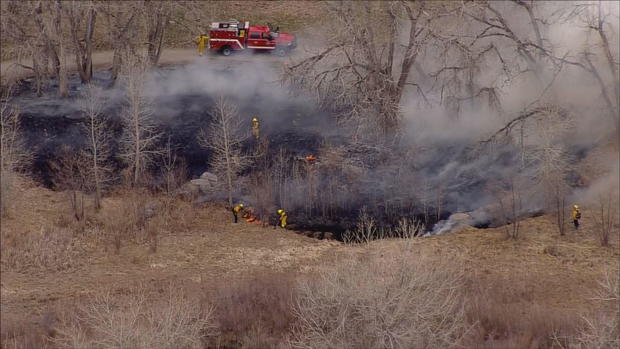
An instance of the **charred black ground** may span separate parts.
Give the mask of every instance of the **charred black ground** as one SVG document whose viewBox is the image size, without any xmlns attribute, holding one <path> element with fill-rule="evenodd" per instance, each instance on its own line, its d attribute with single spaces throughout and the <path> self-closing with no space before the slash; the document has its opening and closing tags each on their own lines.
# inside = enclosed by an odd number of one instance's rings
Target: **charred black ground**
<svg viewBox="0 0 620 349">
<path fill-rule="evenodd" d="M 498 151 L 487 154 L 476 153 L 466 142 L 444 141 L 429 145 L 433 151 L 418 152 L 412 161 L 406 145 L 386 153 L 356 142 L 349 137 L 346 129 L 338 125 L 334 118 L 307 100 L 279 98 L 277 94 L 248 88 L 246 93 L 228 96 L 237 106 L 249 129 L 251 116 L 261 117 L 261 133 L 268 141 L 266 159 L 275 158 L 283 152 L 289 165 L 310 154 L 320 155 L 323 146 L 342 149 L 343 159 L 355 163 L 355 168 L 363 170 L 363 174 L 349 174 L 318 165 L 312 181 L 303 164 L 290 166 L 297 169 L 299 178 L 285 186 L 297 200 L 275 197 L 275 204 L 286 203 L 292 227 L 298 230 L 316 232 L 331 232 L 336 239 L 342 239 L 344 232 L 355 228 L 361 210 L 366 210 L 382 227 L 394 227 L 402 217 L 415 217 L 423 221 L 430 230 L 438 220 L 446 219 L 454 212 L 471 212 L 489 203 L 490 198 L 479 194 L 485 191 L 490 178 L 501 178 L 503 170 L 518 162 L 517 153 L 510 145 L 500 146 Z M 32 171 L 35 179 L 47 186 L 52 186 L 51 162 L 56 161 L 65 145 L 76 151 L 85 145 L 84 118 L 78 103 L 81 86 L 75 75 L 70 82 L 71 97 L 64 99 L 53 97 L 37 97 L 29 90 L 29 81 L 22 81 L 13 101 L 21 111 L 21 126 L 28 145 L 35 155 Z M 215 97 L 203 91 L 182 90 L 171 93 L 156 94 L 153 100 L 153 116 L 163 135 L 162 140 L 169 140 L 177 155 L 185 161 L 190 178 L 196 178 L 209 169 L 210 151 L 198 145 L 198 133 L 209 126 Z M 112 86 L 109 73 L 105 71 L 95 73 L 95 83 L 108 87 L 109 97 L 104 111 L 110 120 L 110 131 L 118 141 L 122 132 L 121 115 L 124 101 L 122 91 Z M 154 82 L 166 86 L 174 74 L 185 67 L 158 69 Z M 480 228 L 497 225 L 492 218 L 481 215 L 472 223 Z M 240 191 L 236 199 L 260 206 L 252 201 L 261 199 Z M 311 200 L 305 187 L 313 181 L 318 194 Z M 250 153 L 256 146 L 256 141 L 250 136 L 243 147 Z M 250 168 L 243 174 L 249 178 L 266 168 Z M 215 77 L 235 74 L 230 69 L 213 72 Z M 420 177 L 431 178 L 425 184 L 429 188 L 422 188 Z M 114 161 L 119 171 L 123 165 L 116 155 Z M 574 153 L 584 156 L 587 150 L 580 149 Z M 272 212 L 261 212 L 264 217 L 273 217 Z M 275 207 L 263 206 L 263 211 L 272 211 Z M 53 84 L 47 92 L 52 96 L 54 89 Z M 530 210 L 533 214 L 541 211 L 535 207 Z M 113 151 L 118 152 L 118 143 L 114 143 Z M 438 191 L 441 197 L 434 197 L 433 190 Z M 449 171 L 451 164 L 460 164 Z M 420 203 L 425 200 L 424 211 Z M 441 207 L 437 216 L 438 203 Z"/>
</svg>

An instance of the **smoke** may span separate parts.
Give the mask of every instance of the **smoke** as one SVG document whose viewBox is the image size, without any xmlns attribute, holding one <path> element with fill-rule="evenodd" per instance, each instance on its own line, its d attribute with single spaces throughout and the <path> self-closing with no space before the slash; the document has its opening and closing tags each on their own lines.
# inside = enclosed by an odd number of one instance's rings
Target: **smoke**
<svg viewBox="0 0 620 349">
<path fill-rule="evenodd" d="M 230 58 L 210 56 L 190 64 L 154 70 L 146 85 L 146 92 L 153 102 L 153 117 L 171 139 L 179 155 L 187 161 L 193 178 L 210 169 L 209 151 L 200 147 L 197 141 L 198 133 L 209 126 L 214 98 L 224 96 L 237 106 L 249 132 L 251 117 L 258 117 L 261 122 L 261 133 L 269 142 L 266 166 L 244 174 L 235 196 L 237 200 L 261 207 L 278 206 L 287 209 L 292 222 L 307 228 L 343 229 L 353 226 L 358 212 L 364 207 L 381 222 L 393 225 L 401 216 L 414 216 L 425 220 L 430 230 L 433 222 L 448 218 L 453 212 L 469 212 L 470 224 L 485 226 L 497 218 L 493 208 L 498 198 L 495 188 L 516 175 L 533 179 L 535 163 L 525 169 L 517 133 L 484 147 L 480 143 L 528 108 L 552 103 L 569 111 L 570 128 L 555 140 L 558 147 L 570 153 L 573 165 L 610 136 L 609 110 L 602 102 L 596 79 L 582 68 L 566 63 L 557 75 L 557 67 L 542 58 L 541 75 L 520 71 L 526 68 L 512 43 L 495 40 L 494 45 L 512 71 L 507 72 L 497 56 L 490 55 L 479 62 L 470 88 L 491 87 L 493 93 L 462 101 L 455 107 L 437 86 L 444 83 L 452 93 L 464 91 L 466 84 L 453 84 L 433 78 L 429 73 L 438 70 L 442 64 L 456 65 L 461 56 L 453 52 L 445 53 L 442 47 L 430 47 L 420 55 L 415 78 L 426 95 L 422 96 L 415 87 L 407 90 L 400 106 L 403 116 L 402 133 L 393 135 L 397 145 L 393 147 L 351 139 L 350 130 L 319 104 L 314 92 L 301 93 L 283 82 L 282 67 L 289 60 L 260 54 L 245 54 Z M 17 98 L 26 121 L 27 137 L 42 159 L 49 160 L 61 143 L 70 143 L 79 148 L 79 82 L 74 77 L 71 82 L 73 99 L 37 98 L 24 94 Z M 576 60 L 583 51 L 596 49 L 597 37 L 579 25 L 584 14 L 568 21 L 560 3 L 542 2 L 540 15 L 552 22 L 543 33 L 543 38 L 559 57 Z M 617 159 L 603 159 L 595 164 L 614 163 L 606 174 L 574 192 L 573 197 L 593 197 L 618 180 Z M 519 35 L 534 40 L 528 16 L 514 4 L 494 3 L 502 13 L 520 12 L 508 19 Z M 530 179 L 525 186 L 523 213 L 539 211 L 543 206 L 539 184 Z M 117 116 L 123 105 L 123 87 L 119 86 L 106 90 L 107 113 Z M 540 146 L 541 135 L 535 123 L 527 127 L 529 147 Z M 616 59 L 618 54 L 616 21 L 608 21 L 610 37 Z M 435 232 L 451 231 L 456 225 L 450 219 L 434 228 Z M 108 72 L 97 72 L 96 83 L 109 84 Z M 312 165 L 298 158 L 314 153 L 320 159 Z M 247 186 L 255 172 L 265 173 L 260 182 Z M 595 58 L 597 66 L 605 67 L 604 57 L 598 53 Z M 255 186 L 263 186 L 268 195 L 258 195 Z M 610 13 L 617 14 L 617 3 L 610 3 Z M 477 26 L 469 22 L 462 30 L 474 30 Z M 255 151 L 255 145 L 249 142 L 246 151 Z M 267 198 L 271 201 L 267 206 L 257 202 Z M 315 38 L 314 43 L 326 42 Z"/>
</svg>

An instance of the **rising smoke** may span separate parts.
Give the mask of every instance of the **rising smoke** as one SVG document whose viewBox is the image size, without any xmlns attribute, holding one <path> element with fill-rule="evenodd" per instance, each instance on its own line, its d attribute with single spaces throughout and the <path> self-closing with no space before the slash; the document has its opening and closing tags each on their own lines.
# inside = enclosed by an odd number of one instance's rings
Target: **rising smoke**
<svg viewBox="0 0 620 349">
<path fill-rule="evenodd" d="M 523 192 L 527 198 L 521 213 L 529 214 L 545 209 L 536 173 L 539 162 L 532 160 L 524 167 L 524 147 L 537 150 L 546 136 L 540 132 L 546 120 L 524 124 L 527 136 L 521 141 L 516 130 L 489 144 L 480 144 L 521 113 L 536 107 L 551 104 L 568 111 L 566 131 L 555 136 L 552 144 L 568 154 L 566 167 L 586 157 L 589 151 L 609 139 L 615 121 L 601 99 L 600 89 L 592 74 L 577 66 L 566 63 L 560 66 L 541 57 L 538 62 L 539 74 L 523 71 L 526 67 L 512 43 L 493 38 L 475 45 L 492 45 L 499 55 L 491 55 L 478 62 L 469 88 L 491 87 L 494 94 L 460 103 L 456 109 L 437 86 L 447 84 L 431 74 L 445 65 L 461 65 L 458 54 L 431 47 L 419 57 L 416 81 L 426 94 L 422 97 L 417 89 L 407 90 L 400 104 L 403 117 L 402 131 L 392 137 L 399 140 L 393 148 L 353 139 L 351 131 L 323 106 L 312 91 L 302 93 L 282 82 L 281 61 L 262 55 L 245 55 L 228 60 L 212 56 L 185 66 L 163 68 L 153 72 L 145 89 L 154 102 L 153 115 L 161 129 L 171 136 L 178 152 L 186 161 L 194 178 L 209 169 L 209 152 L 197 145 L 199 131 L 208 127 L 214 99 L 222 95 L 236 105 L 249 130 L 252 116 L 261 119 L 263 136 L 269 140 L 267 167 L 244 173 L 235 194 L 236 199 L 258 207 L 285 207 L 300 228 L 346 230 L 354 225 L 358 212 L 364 207 L 381 222 L 390 226 L 403 216 L 414 216 L 426 220 L 428 227 L 455 212 L 469 212 L 475 225 L 501 224 L 490 207 L 497 203 L 497 194 L 493 189 L 518 174 L 527 179 Z M 23 113 L 29 141 L 39 154 L 41 171 L 46 172 L 43 164 L 53 158 L 60 144 L 71 144 L 77 148 L 81 146 L 77 126 L 82 118 L 75 99 L 79 99 L 78 81 L 71 81 L 73 100 L 39 99 L 24 94 L 16 99 Z M 568 2 L 545 2 L 536 4 L 550 24 L 544 26 L 543 39 L 555 56 L 576 61 L 584 51 L 598 52 L 597 37 L 578 23 L 589 13 L 569 18 Z M 573 200 L 586 195 L 591 189 L 618 183 L 618 157 L 614 155 L 605 162 L 610 165 L 606 177 L 589 186 L 571 168 L 565 173 L 574 192 Z M 519 36 L 534 40 L 528 16 L 524 14 L 507 17 Z M 107 91 L 108 113 L 114 116 L 123 108 L 121 85 Z M 613 56 L 618 60 L 617 21 L 607 20 Z M 507 14 L 521 9 L 510 3 L 494 3 L 500 12 Z M 618 3 L 608 2 L 605 9 L 613 19 L 618 16 Z M 317 164 L 309 164 L 298 158 L 313 153 L 319 157 Z M 593 59 L 598 67 L 605 67 L 604 56 L 596 52 Z M 109 81 L 106 72 L 96 74 L 101 84 Z M 261 186 L 269 195 L 258 195 L 252 186 Z M 474 31 L 480 28 L 472 23 L 460 29 Z M 255 151 L 249 143 L 246 152 Z M 608 85 L 614 80 L 606 74 Z"/>
</svg>

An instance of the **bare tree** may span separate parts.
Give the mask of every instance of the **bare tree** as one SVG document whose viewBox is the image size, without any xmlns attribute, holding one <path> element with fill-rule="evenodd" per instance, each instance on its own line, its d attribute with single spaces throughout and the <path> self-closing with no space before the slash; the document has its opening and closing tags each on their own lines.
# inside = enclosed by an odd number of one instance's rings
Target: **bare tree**
<svg viewBox="0 0 620 349">
<path fill-rule="evenodd" d="M 620 100 L 620 77 L 618 69 L 618 46 L 614 48 L 610 42 L 609 35 L 613 32 L 608 18 L 614 15 L 609 11 L 604 11 L 603 6 L 604 2 L 599 0 L 596 4 L 596 9 L 595 14 L 589 11 L 583 11 L 582 20 L 589 30 L 594 31 L 597 35 L 600 42 L 594 44 L 592 48 L 587 49 L 583 51 L 582 56 L 583 63 L 574 63 L 590 73 L 599 86 L 602 97 L 608 107 L 610 116 L 614 122 L 616 130 L 620 129 L 620 109 L 618 104 Z M 598 66 L 594 58 L 597 54 L 605 56 L 604 60 L 607 66 L 608 73 L 604 73 L 603 68 Z M 617 37 L 613 44 L 617 45 Z"/>
<path fill-rule="evenodd" d="M 88 172 L 89 166 L 87 166 L 89 159 L 83 151 L 73 149 L 65 145 L 61 150 L 59 158 L 49 163 L 53 173 L 53 177 L 52 181 L 57 189 L 67 192 L 73 215 L 77 222 L 84 222 L 85 216 L 84 194 L 88 187 L 88 180 L 89 176 Z"/>
<path fill-rule="evenodd" d="M 162 171 L 163 179 L 163 189 L 170 198 L 175 192 L 187 180 L 186 163 L 178 157 L 175 148 L 172 144 L 170 137 L 168 139 L 160 156 L 160 167 Z"/>
<path fill-rule="evenodd" d="M 62 23 L 63 13 L 61 0 L 57 0 L 48 2 L 40 1 L 35 12 L 34 19 L 42 32 L 44 39 L 48 41 L 48 54 L 51 58 L 59 85 L 59 95 L 65 98 L 68 94 L 68 80 L 66 62 L 66 46 L 62 29 Z M 45 3 L 45 14 L 43 10 L 43 3 Z"/>
<path fill-rule="evenodd" d="M 527 132 L 529 138 L 526 151 L 527 165 L 534 170 L 533 176 L 535 181 L 540 187 L 545 196 L 547 207 L 554 214 L 559 234 L 564 236 L 567 220 L 567 204 L 566 200 L 569 193 L 569 187 L 566 178 L 570 170 L 569 156 L 563 144 L 563 139 L 572 128 L 572 122 L 568 114 L 563 110 L 551 107 L 547 109 L 536 117 L 529 120 L 532 124 L 531 129 Z"/>
<path fill-rule="evenodd" d="M 95 210 L 100 208 L 101 195 L 103 187 L 109 180 L 111 173 L 111 168 L 109 163 L 109 159 L 111 154 L 111 136 L 108 120 L 106 116 L 103 112 L 103 108 L 106 102 L 103 94 L 103 90 L 99 87 L 89 84 L 85 90 L 81 102 L 81 108 L 86 117 L 86 121 L 84 125 L 84 131 L 87 136 L 88 142 L 84 153 L 90 158 L 89 185 L 94 192 L 94 198 Z"/>
<path fill-rule="evenodd" d="M 145 0 L 143 10 L 146 29 L 146 35 L 147 55 L 151 65 L 157 65 L 160 57 L 161 53 L 165 30 L 171 14 L 174 9 L 175 2 L 159 1 Z"/>
<path fill-rule="evenodd" d="M 138 31 L 139 7 L 136 2 L 114 1 L 107 1 L 99 4 L 99 9 L 104 16 L 107 25 L 109 41 L 113 48 L 112 79 L 116 81 L 121 71 L 121 67 L 130 63 L 124 61 L 124 57 L 128 55 L 135 55 L 136 49 L 136 41 Z"/>
<path fill-rule="evenodd" d="M 157 155 L 162 153 L 157 147 L 157 142 L 162 135 L 157 128 L 152 116 L 152 101 L 145 91 L 148 75 L 148 65 L 145 57 L 128 56 L 123 75 L 126 99 L 126 107 L 122 113 L 122 117 L 124 125 L 124 131 L 121 141 L 123 149 L 121 155 L 128 166 L 129 174 L 128 179 L 132 186 L 143 184 L 145 172 Z"/>
<path fill-rule="evenodd" d="M 17 64 L 23 68 L 32 70 L 35 76 L 36 90 L 37 94 L 41 96 L 41 89 L 50 72 L 55 76 L 58 81 L 60 96 L 64 97 L 68 95 L 68 85 L 66 61 L 66 45 L 62 30 L 63 9 L 61 0 L 32 2 L 31 1 L 21 2 L 11 1 L 6 5 L 7 15 L 3 15 L 2 25 L 3 33 L 3 40 L 6 37 L 18 51 L 18 58 L 24 54 L 32 58 L 32 66 L 21 64 L 19 59 Z"/>
<path fill-rule="evenodd" d="M 70 27 L 71 40 L 75 56 L 76 67 L 82 83 L 88 83 L 92 77 L 93 71 L 92 55 L 94 42 L 93 39 L 97 14 L 96 8 L 93 0 L 85 1 L 73 1 L 66 6 L 66 12 Z M 84 29 L 81 28 L 84 24 Z"/>
<path fill-rule="evenodd" d="M 449 11 L 450 5 L 444 6 L 437 3 L 401 1 L 379 2 L 362 1 L 358 2 L 338 1 L 328 7 L 335 23 L 334 28 L 340 28 L 329 39 L 330 45 L 324 50 L 288 67 L 291 79 L 295 82 L 316 89 L 323 103 L 341 111 L 342 118 L 355 121 L 363 128 L 359 130 L 363 135 L 377 128 L 385 134 L 396 129 L 400 119 L 400 103 L 406 86 L 420 87 L 414 82 L 410 81 L 411 71 L 428 44 L 437 23 L 436 19 Z M 406 27 L 402 34 L 397 29 L 402 27 Z"/>
<path fill-rule="evenodd" d="M 10 1 L 2 4 L 6 4 L 6 11 L 3 15 L 3 19 L 0 23 L 2 30 L 3 41 L 11 44 L 14 53 L 16 57 L 16 66 L 25 69 L 31 70 L 34 74 L 35 90 L 38 96 L 42 96 L 42 88 L 49 78 L 48 50 L 50 42 L 45 40 L 44 33 L 34 34 L 30 28 L 36 24 L 32 20 L 38 16 L 36 3 L 32 2 L 22 2 Z M 26 65 L 28 60 L 32 61 L 32 65 Z"/>
<path fill-rule="evenodd" d="M 247 132 L 243 132 L 245 128 L 239 115 L 236 106 L 223 97 L 219 97 L 211 113 L 213 119 L 211 125 L 205 133 L 204 129 L 199 136 L 199 142 L 203 147 L 211 149 L 213 152 L 211 163 L 214 172 L 226 179 L 226 187 L 228 198 L 228 203 L 232 208 L 233 202 L 234 182 L 242 170 L 247 167 L 250 162 L 250 157 L 242 152 L 242 144 L 248 136 Z"/>
</svg>

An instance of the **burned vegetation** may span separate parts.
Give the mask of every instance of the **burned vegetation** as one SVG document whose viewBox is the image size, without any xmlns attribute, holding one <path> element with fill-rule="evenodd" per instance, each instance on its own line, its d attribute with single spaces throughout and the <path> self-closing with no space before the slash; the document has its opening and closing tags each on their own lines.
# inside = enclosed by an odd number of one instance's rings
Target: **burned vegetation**
<svg viewBox="0 0 620 349">
<path fill-rule="evenodd" d="M 61 69 L 44 85 L 40 77 L 21 83 L 24 89 L 10 100 L 20 110 L 26 144 L 36 153 L 33 168 L 36 178 L 48 185 L 55 184 L 61 148 L 65 145 L 91 163 L 89 185 L 78 188 L 101 195 L 103 183 L 127 183 L 133 186 L 160 187 L 172 157 L 184 165 L 189 180 L 210 172 L 211 184 L 198 186 L 201 201 L 244 202 L 255 208 L 255 214 L 268 220 L 279 206 L 288 209 L 292 229 L 333 233 L 340 240 L 344 232 L 354 228 L 362 209 L 386 229 L 394 229 L 403 217 L 422 222 L 431 233 L 435 224 L 455 213 L 468 213 L 471 224 L 481 227 L 500 225 L 548 210 L 561 217 L 573 189 L 584 184 L 570 167 L 600 140 L 579 130 L 587 123 L 608 124 L 607 129 L 617 128 L 617 71 L 605 5 L 533 5 L 518 1 L 509 4 L 477 3 L 472 4 L 409 2 L 362 3 L 340 2 L 325 4 L 334 30 L 326 34 L 326 45 L 283 64 L 282 74 L 269 68 L 259 71 L 247 66 L 232 70 L 203 65 L 148 70 L 157 60 L 158 50 L 150 46 L 144 57 L 115 49 L 113 70 L 88 74 L 90 43 L 79 47 L 80 77 L 63 77 Z M 581 46 L 565 48 L 555 31 L 579 23 L 588 24 Z M 96 12 L 109 17 L 114 7 L 55 8 L 73 19 L 76 10 L 85 11 L 87 21 L 94 21 Z M 589 82 L 583 99 L 570 99 L 561 84 L 578 78 Z M 591 98 L 599 99 L 602 107 L 594 113 L 585 109 Z M 251 135 L 251 118 L 260 119 L 260 136 Z M 59 88 L 62 99 L 36 97 L 53 94 Z M 26 7 L 12 5 L 10 11 L 29 11 Z M 522 17 L 504 18 L 512 9 Z M 158 36 L 156 25 L 146 34 Z M 86 38 L 93 36 L 87 23 Z M 57 40 L 49 40 L 50 44 L 63 45 Z M 40 7 L 31 9 L 39 16 Z M 558 229 L 563 232 L 562 217 Z"/>
<path fill-rule="evenodd" d="M 544 1 L 336 1 L 314 2 L 240 2 L 55 0 L 2 2 L 2 39 L 12 63 L 3 67 L 0 113 L 2 249 L 2 347 L 259 348 L 616 348 L 620 340 L 617 314 L 618 150 L 620 79 L 618 72 L 618 2 Z M 304 16 L 314 8 L 317 20 L 295 35 L 249 21 L 211 22 L 250 11 L 254 19 L 289 11 L 291 6 Z M 197 50 L 169 48 L 180 31 L 185 45 L 198 34 Z M 251 39 L 264 40 L 260 49 L 274 54 L 250 53 Z M 34 322 L 21 313 L 38 314 L 51 303 L 56 307 Z M 180 55 L 162 65 L 168 49 Z"/>
</svg>

